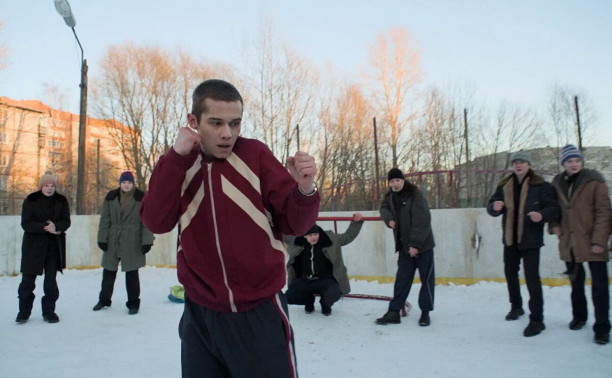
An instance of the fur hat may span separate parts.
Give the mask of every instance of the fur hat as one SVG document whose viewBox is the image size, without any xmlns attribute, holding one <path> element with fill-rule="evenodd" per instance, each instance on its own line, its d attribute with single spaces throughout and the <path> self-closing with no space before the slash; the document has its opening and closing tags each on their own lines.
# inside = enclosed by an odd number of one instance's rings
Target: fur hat
<svg viewBox="0 0 612 378">
<path fill-rule="evenodd" d="M 569 159 L 574 158 L 578 158 L 583 159 L 583 157 L 579 149 L 575 146 L 571 144 L 569 144 L 564 147 L 563 147 L 562 151 L 560 155 L 560 162 L 562 166 Z"/>
<path fill-rule="evenodd" d="M 135 181 L 133 173 L 129 170 L 125 170 L 120 176 L 119 180 L 119 184 L 124 181 L 130 181 L 133 185 Z"/>
<path fill-rule="evenodd" d="M 404 174 L 403 173 L 400 169 L 396 168 L 392 168 L 388 173 L 388 181 L 390 181 L 393 179 L 400 178 L 405 180 Z"/>
<path fill-rule="evenodd" d="M 532 163 L 531 157 L 529 152 L 524 150 L 520 150 L 512 154 L 511 159 L 511 164 L 515 161 L 519 160 L 527 162 L 531 167 Z"/>
<path fill-rule="evenodd" d="M 52 183 L 56 186 L 58 185 L 58 181 L 57 176 L 53 175 L 52 171 L 48 170 L 40 177 L 38 185 L 40 191 L 45 184 Z"/>
</svg>

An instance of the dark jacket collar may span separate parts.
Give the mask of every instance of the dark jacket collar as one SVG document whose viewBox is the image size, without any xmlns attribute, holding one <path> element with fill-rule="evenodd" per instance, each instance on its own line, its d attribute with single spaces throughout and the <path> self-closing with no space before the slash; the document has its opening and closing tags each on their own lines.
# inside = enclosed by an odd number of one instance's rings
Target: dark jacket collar
<svg viewBox="0 0 612 378">
<path fill-rule="evenodd" d="M 117 188 L 108 192 L 104 200 L 111 201 L 119 197 L 120 192 L 121 188 Z M 136 188 L 134 190 L 134 200 L 138 201 L 142 200 L 144 196 L 144 192 Z"/>
<path fill-rule="evenodd" d="M 409 197 L 417 190 L 417 186 L 411 183 L 407 180 L 405 180 L 405 184 L 399 192 L 394 192 L 390 187 L 387 191 L 387 195 L 392 195 L 390 194 L 394 193 L 401 196 L 402 197 Z"/>
<path fill-rule="evenodd" d="M 39 191 L 35 192 L 32 193 L 27 196 L 27 200 L 34 201 L 36 201 L 44 197 L 46 197 L 45 196 L 40 189 Z M 56 199 L 62 198 L 63 196 L 55 191 L 52 196 L 48 197 L 55 200 Z"/>
<path fill-rule="evenodd" d="M 526 175 L 525 174 L 525 179 L 526 179 L 531 176 L 530 180 L 529 185 L 533 186 L 536 185 L 541 185 L 545 182 L 544 178 L 536 173 L 532 170 L 530 169 Z M 501 179 L 498 185 L 498 187 L 502 187 L 515 177 L 515 173 L 510 173 L 510 174 Z"/>
</svg>

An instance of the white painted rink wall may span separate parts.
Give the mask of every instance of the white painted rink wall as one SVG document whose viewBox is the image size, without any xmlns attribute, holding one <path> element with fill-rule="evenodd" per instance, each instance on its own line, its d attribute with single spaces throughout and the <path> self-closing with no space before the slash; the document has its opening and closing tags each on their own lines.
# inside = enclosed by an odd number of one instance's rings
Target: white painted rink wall
<svg viewBox="0 0 612 378">
<path fill-rule="evenodd" d="M 448 209 L 432 210 L 432 225 L 436 244 L 435 251 L 435 264 L 436 276 L 440 278 L 503 278 L 501 216 L 496 218 L 490 217 L 482 207 L 477 209 Z M 344 247 L 343 252 L 350 276 L 394 277 L 397 266 L 397 255 L 393 252 L 394 244 L 391 230 L 386 227 L 382 221 L 366 221 L 358 237 L 350 244 Z M 82 216 L 72 215 L 72 225 L 67 233 L 67 268 L 100 267 L 102 252 L 97 246 L 97 233 L 99 216 Z M 19 216 L 0 216 L 0 275 L 18 274 L 20 269 L 22 233 Z M 176 229 L 172 232 L 156 236 L 155 244 L 147 256 L 147 265 L 176 265 Z M 561 278 L 560 272 L 564 271 L 564 264 L 559 260 L 556 237 L 545 234 L 545 245 L 541 250 L 540 273 L 543 278 Z M 352 216 L 353 212 L 322 212 L 319 216 Z M 344 232 L 348 226 L 348 221 L 337 221 L 338 232 Z M 334 222 L 327 221 L 318 223 L 324 230 L 333 229 Z M 378 211 L 362 211 L 363 216 L 379 216 Z"/>
</svg>

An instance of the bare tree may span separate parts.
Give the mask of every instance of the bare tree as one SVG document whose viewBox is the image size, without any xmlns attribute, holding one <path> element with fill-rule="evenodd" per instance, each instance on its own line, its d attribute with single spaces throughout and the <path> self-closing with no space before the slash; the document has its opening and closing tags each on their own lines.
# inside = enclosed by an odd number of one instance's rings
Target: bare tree
<svg viewBox="0 0 612 378">
<path fill-rule="evenodd" d="M 131 43 L 109 47 L 101 61 L 101 75 L 95 81 L 93 95 L 96 113 L 101 117 L 109 120 L 108 132 L 119 147 L 127 168 L 132 169 L 140 186 L 146 188 L 147 181 L 158 158 L 170 148 L 180 127 L 185 124 L 192 90 L 204 79 L 214 77 L 227 77 L 228 70 L 224 66 L 195 61 L 182 51 L 171 52 L 158 47 L 144 46 L 137 46 Z M 116 121 L 126 126 L 117 125 Z"/>
<path fill-rule="evenodd" d="M 420 50 L 417 43 L 404 28 L 392 28 L 388 34 L 379 34 L 376 43 L 370 47 L 369 56 L 369 63 L 371 70 L 368 76 L 374 81 L 375 87 L 374 94 L 381 112 L 383 113 L 383 123 L 388 127 L 387 138 L 392 153 L 392 165 L 396 167 L 403 158 L 400 144 L 404 135 L 404 129 L 414 118 L 414 113 L 409 111 L 406 100 L 415 86 L 421 80 L 420 55 Z"/>
<path fill-rule="evenodd" d="M 267 19 L 262 19 L 257 37 L 247 53 L 249 64 L 248 80 L 249 86 L 249 100 L 246 105 L 250 119 L 252 136 L 261 138 L 281 161 L 285 161 L 291 153 L 292 146 L 296 136 L 295 131 L 298 124 L 303 125 L 314 103 L 314 91 L 317 79 L 317 73 L 306 60 L 299 56 L 295 50 L 278 40 L 275 34 L 273 21 Z"/>
<path fill-rule="evenodd" d="M 372 143 L 373 139 L 373 132 L 371 122 L 372 108 L 358 85 L 346 85 L 335 91 L 331 90 L 322 99 L 319 122 L 322 126 L 317 138 L 319 148 L 318 152 L 320 169 L 319 184 L 323 194 L 322 208 L 330 210 L 351 209 L 378 208 L 378 198 L 373 198 L 375 182 L 374 151 Z"/>
<path fill-rule="evenodd" d="M 4 41 L 4 34 L 5 22 L 4 20 L 0 20 L 0 71 L 6 69 L 8 64 L 9 51 L 9 47 L 8 43 Z"/>
</svg>

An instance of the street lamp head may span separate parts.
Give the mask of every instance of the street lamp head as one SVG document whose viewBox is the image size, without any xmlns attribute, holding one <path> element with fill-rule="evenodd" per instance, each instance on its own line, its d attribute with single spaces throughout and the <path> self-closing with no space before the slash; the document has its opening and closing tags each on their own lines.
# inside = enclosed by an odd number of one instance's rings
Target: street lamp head
<svg viewBox="0 0 612 378">
<path fill-rule="evenodd" d="M 54 0 L 56 10 L 63 18 L 65 22 L 70 28 L 74 28 L 76 25 L 76 21 L 72 12 L 69 4 L 67 0 Z"/>
</svg>

